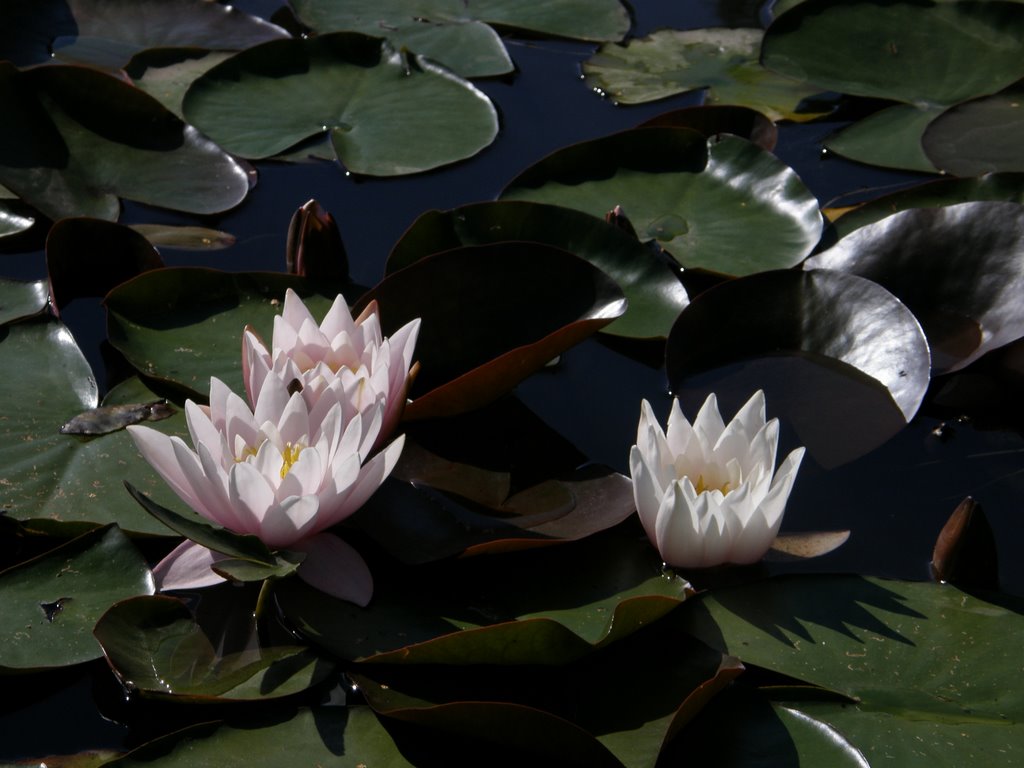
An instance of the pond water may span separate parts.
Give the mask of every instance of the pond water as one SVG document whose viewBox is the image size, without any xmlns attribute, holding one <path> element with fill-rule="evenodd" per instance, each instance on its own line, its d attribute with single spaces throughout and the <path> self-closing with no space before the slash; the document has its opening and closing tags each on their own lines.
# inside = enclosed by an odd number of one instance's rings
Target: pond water
<svg viewBox="0 0 1024 768">
<path fill-rule="evenodd" d="M 283 270 L 287 224 L 298 206 L 314 198 L 338 220 L 354 281 L 365 286 L 379 282 L 390 247 L 421 212 L 495 198 L 507 182 L 532 162 L 563 146 L 628 128 L 669 110 L 700 102 L 693 94 L 637 107 L 619 107 L 587 89 L 580 80 L 580 63 L 594 47 L 572 42 L 512 39 L 508 46 L 517 68 L 514 76 L 477 83 L 498 107 L 502 124 L 498 140 L 473 160 L 404 179 L 355 179 L 327 162 L 296 165 L 258 162 L 259 183 L 238 210 L 200 219 L 128 203 L 121 222 L 198 223 L 233 233 L 239 240 L 230 250 L 205 253 L 164 251 L 168 266 L 198 264 L 238 271 Z M 981 503 L 996 534 L 1002 589 L 1024 596 L 1024 559 L 1015 556 L 1024 542 L 1019 516 L 1024 490 L 1024 440 L 1004 424 L 957 418 L 959 410 L 929 403 L 907 428 L 856 460 L 831 468 L 807 459 L 787 508 L 783 531 L 851 529 L 851 538 L 840 550 L 808 563 L 774 568 L 862 573 L 925 580 L 936 535 L 954 508 L 969 495 Z M 649 399 L 660 417 L 668 411 L 670 395 L 657 344 L 593 338 L 565 353 L 557 364 L 517 386 L 516 397 L 593 461 L 626 473 L 629 447 L 635 440 L 640 398 Z M 104 662 L 95 662 L 70 675 L 4 678 L 0 718 L 0 762 L 47 754 L 129 746 L 140 742 L 147 716 L 166 716 L 165 710 L 126 707 Z M 923 177 L 865 167 L 822 154 L 821 142 L 840 122 L 780 126 L 777 156 L 796 170 L 821 203 L 860 201 Z M 756 2 L 634 0 L 636 37 L 658 29 L 755 24 L 761 14 Z M 774 366 L 769 362 L 707 376 L 678 393 L 691 414 L 709 389 L 720 390 L 723 413 L 731 413 L 747 398 L 743 388 L 756 381 L 768 391 L 768 415 L 772 415 L 773 390 L 783 396 L 791 376 L 817 374 L 791 366 Z M 105 333 L 101 302 L 78 299 L 62 314 L 94 366 L 102 387 L 106 384 L 99 344 Z M 0 254 L 0 274 L 24 280 L 46 275 L 42 251 Z M 781 456 L 800 443 L 801 437 L 787 426 L 780 445 Z M 932 394 L 954 384 L 938 380 Z M 969 387 L 974 379 L 962 375 L 959 387 Z M 132 729 L 110 717 L 133 721 Z M 261 5 L 238 3 L 244 9 Z"/>
</svg>

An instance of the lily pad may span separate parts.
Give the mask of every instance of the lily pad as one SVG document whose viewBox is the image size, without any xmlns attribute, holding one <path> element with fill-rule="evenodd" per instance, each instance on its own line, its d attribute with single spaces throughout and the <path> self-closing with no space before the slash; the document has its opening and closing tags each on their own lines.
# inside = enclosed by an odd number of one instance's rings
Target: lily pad
<svg viewBox="0 0 1024 768">
<path fill-rule="evenodd" d="M 317 286 L 317 294 L 307 281 L 299 277 L 272 273 L 236 274 L 196 268 L 174 268 L 148 272 L 115 288 L 107 297 L 109 340 L 141 373 L 178 384 L 203 399 L 208 395 L 210 376 L 221 378 L 233 391 L 243 391 L 240 348 L 242 332 L 246 325 L 251 325 L 265 338 L 270 338 L 274 316 L 280 312 L 286 289 L 290 287 L 302 296 L 315 315 L 323 317 L 337 293 L 327 285 Z"/>
<path fill-rule="evenodd" d="M 329 597 L 292 578 L 277 586 L 278 601 L 288 620 L 313 643 L 342 658 L 378 662 L 411 664 L 559 664 L 569 662 L 626 636 L 671 610 L 687 597 L 689 586 L 685 580 L 662 572 L 659 556 L 642 534 L 611 532 L 569 545 L 499 556 L 443 562 L 415 568 L 376 569 L 373 603 L 362 609 Z M 506 585 L 514 572 L 515 589 L 495 589 L 496 584 Z"/>
<path fill-rule="evenodd" d="M 1024 4 L 999 0 L 981 3 L 968 0 L 921 3 L 910 0 L 805 0 L 775 18 L 764 36 L 761 60 L 766 67 L 784 75 L 805 81 L 821 89 L 856 95 L 890 99 L 911 104 L 951 105 L 976 96 L 995 93 L 1024 76 L 1024 62 L 1018 54 L 1019 41 L 1024 35 Z"/>
<path fill-rule="evenodd" d="M 706 139 L 695 131 L 679 128 L 652 127 L 636 129 L 559 150 L 528 169 L 506 187 L 501 198 L 569 206 L 598 217 L 620 205 L 633 224 L 641 240 L 655 240 L 686 267 L 697 267 L 726 274 L 741 275 L 799 264 L 819 239 L 822 221 L 816 200 L 790 168 L 752 143 L 731 135 Z"/>
<path fill-rule="evenodd" d="M 666 359 L 670 387 L 675 394 L 690 389 L 700 400 L 710 391 L 735 393 L 740 405 L 755 389 L 764 388 L 773 415 L 794 428 L 815 459 L 829 467 L 844 463 L 881 444 L 909 422 L 919 407 L 929 384 L 930 365 L 927 341 L 915 317 L 896 297 L 872 281 L 828 270 L 770 272 L 726 282 L 701 294 L 684 310 L 669 336 Z"/>
<path fill-rule="evenodd" d="M 924 151 L 935 166 L 946 172 L 962 176 L 973 176 L 994 172 L 1024 172 L 1024 155 L 1019 140 L 1024 123 L 1021 106 L 1024 95 L 1024 88 L 1018 85 L 996 94 L 960 104 L 946 111 L 929 125 L 922 139 Z"/>
<path fill-rule="evenodd" d="M 927 738 L 920 748 L 937 758 L 935 736 L 946 736 L 940 764 L 953 765 L 975 760 L 982 743 L 990 744 L 999 761 L 1011 765 L 1024 749 L 1020 715 L 1024 708 L 1021 691 L 1005 682 L 1019 672 L 1019 644 L 1024 637 L 1024 618 L 1017 612 L 962 592 L 949 585 L 887 581 L 857 576 L 788 577 L 710 593 L 682 608 L 689 630 L 714 648 L 738 655 L 742 660 L 840 693 L 856 701 L 856 707 L 815 706 L 814 716 L 828 721 L 834 714 L 839 731 L 846 731 L 841 723 L 872 718 L 905 742 L 904 726 L 922 729 Z M 863 747 L 869 747 L 877 737 L 868 729 Z"/>
<path fill-rule="evenodd" d="M 76 298 L 89 296 L 102 297 L 112 288 L 144 271 L 164 266 L 158 251 L 143 236 L 127 227 L 101 219 L 69 218 L 56 222 L 48 234 L 46 245 L 47 267 L 54 304 L 58 311 Z"/>
<path fill-rule="evenodd" d="M 229 58 L 233 53 L 224 51 L 198 51 L 194 49 L 177 49 L 172 51 L 145 51 L 137 54 L 125 68 L 135 86 L 149 94 L 171 112 L 184 120 L 183 103 L 186 92 L 193 82 L 210 69 Z"/>
<path fill-rule="evenodd" d="M 494 141 L 498 126 L 496 110 L 486 96 L 472 85 L 426 59 L 395 50 L 379 40 L 354 33 L 336 33 L 310 39 L 274 41 L 248 49 L 213 67 L 192 84 L 183 101 L 186 118 L 228 151 L 247 158 L 263 158 L 279 153 L 306 139 L 328 132 L 339 160 L 352 173 L 387 176 L 416 173 L 470 157 Z"/>
<path fill-rule="evenodd" d="M 524 202 L 501 201 L 470 205 L 449 211 L 430 211 L 419 217 L 392 250 L 385 269 L 389 273 L 401 269 L 424 256 L 462 246 L 481 245 L 505 241 L 524 241 L 542 243 L 562 249 L 587 260 L 617 281 L 628 302 L 626 313 L 601 331 L 610 334 L 645 338 L 665 337 L 678 314 L 688 302 L 686 291 L 663 259 L 622 230 L 597 218 L 572 209 Z"/>
<path fill-rule="evenodd" d="M 489 403 L 566 350 L 622 315 L 627 305 L 617 285 L 596 267 L 562 250 L 537 243 L 502 243 L 479 246 L 468 246 L 422 258 L 388 277 L 360 299 L 354 313 L 375 299 L 382 308 L 382 327 L 388 335 L 416 317 L 423 319 L 415 356 L 422 366 L 412 389 L 413 402 L 403 412 L 406 419 L 431 418 L 465 412 Z"/>
<path fill-rule="evenodd" d="M 119 768 L 135 766 L 153 768 L 260 768 L 280 765 L 282 745 L 287 745 L 288 762 L 312 766 L 337 766 L 341 768 L 357 768 L 361 765 L 388 768 L 413 768 L 371 710 L 363 705 L 285 711 L 244 724 L 204 723 L 167 735 L 141 746 L 124 756 L 105 764 Z"/>
<path fill-rule="evenodd" d="M 46 280 L 25 282 L 13 280 L 0 279 L 0 325 L 6 324 L 21 319 L 41 314 L 46 310 L 49 302 L 49 288 Z"/>
<path fill-rule="evenodd" d="M 144 559 L 116 525 L 94 530 L 28 561 L 0 573 L 0 593 L 3 597 L 4 610 L 0 625 L 0 670 L 28 670 L 72 665 L 98 658 L 103 654 L 91 633 L 94 624 L 112 604 L 127 597 L 154 594 L 153 579 Z"/>
<path fill-rule="evenodd" d="M 0 237 L 4 237 L 25 231 L 32 227 L 35 222 L 34 218 L 20 214 L 10 206 L 0 202 Z"/>
<path fill-rule="evenodd" d="M 748 140 L 770 152 L 776 146 L 778 135 L 776 124 L 760 112 L 744 107 L 730 106 L 700 105 L 680 108 L 663 113 L 642 123 L 637 127 L 673 127 L 690 128 L 709 138 L 725 132 Z"/>
<path fill-rule="evenodd" d="M 919 319 L 931 345 L 934 368 L 940 372 L 961 369 L 987 352 L 1024 335 L 1024 311 L 1019 300 L 1024 283 L 1024 207 L 1014 202 L 972 202 L 938 208 L 924 208 L 903 211 L 854 231 L 830 249 L 807 260 L 805 268 L 840 270 L 871 279 L 899 297 Z"/>
<path fill-rule="evenodd" d="M 332 670 L 332 665 L 318 658 L 304 646 L 273 646 L 230 652 L 215 647 L 183 603 L 175 598 L 153 596 L 125 600 L 111 607 L 96 624 L 94 634 L 117 677 L 127 689 L 149 695 L 170 696 L 185 700 L 256 700 L 278 698 L 298 693 L 324 680 Z"/>
<path fill-rule="evenodd" d="M 221 212 L 238 204 L 249 193 L 249 170 L 144 93 L 124 82 L 95 70 L 72 66 L 48 66 L 22 72 L 0 62 L 0 100 L 5 106 L 5 119 L 0 127 L 0 183 L 51 219 L 83 215 L 115 221 L 119 213 L 119 197 L 153 205 L 202 214 Z"/>
<path fill-rule="evenodd" d="M 204 227 L 194 226 L 155 224 L 132 224 L 129 228 L 145 237 L 153 246 L 189 250 L 216 250 L 228 248 L 236 243 L 236 237 L 229 233 Z"/>
<path fill-rule="evenodd" d="M 898 104 L 878 111 L 829 137 L 824 143 L 827 149 L 854 161 L 877 166 L 930 173 L 939 172 L 922 147 L 922 137 L 928 124 L 944 111 L 942 107 L 921 107 L 904 104 Z"/>
<path fill-rule="evenodd" d="M 822 90 L 799 80 L 781 76 L 763 67 L 758 60 L 764 31 L 760 29 L 705 28 L 693 30 L 659 30 L 644 38 L 630 40 L 626 45 L 603 45 L 594 56 L 582 63 L 586 83 L 617 102 L 627 104 L 644 103 L 707 87 L 706 103 L 745 106 L 762 112 L 773 120 L 810 120 L 823 114 L 812 110 L 801 110 L 801 102 Z"/>
<path fill-rule="evenodd" d="M 115 521 L 127 532 L 167 535 L 167 529 L 140 509 L 123 488 L 122 479 L 128 478 L 166 505 L 176 498 L 143 460 L 124 430 L 92 439 L 61 434 L 59 429 L 68 419 L 99 404 L 96 383 L 87 362 L 66 327 L 54 320 L 41 319 L 4 326 L 0 331 L 0 366 L 9 373 L 0 380 L 0 398 L 11 405 L 0 422 L 0 504 L 14 519 L 32 521 L 35 528 L 53 529 L 64 534 Z M 172 435 L 187 432 L 182 413 L 155 423 L 151 426 Z M 157 400 L 156 394 L 133 391 L 133 402 Z"/>
</svg>

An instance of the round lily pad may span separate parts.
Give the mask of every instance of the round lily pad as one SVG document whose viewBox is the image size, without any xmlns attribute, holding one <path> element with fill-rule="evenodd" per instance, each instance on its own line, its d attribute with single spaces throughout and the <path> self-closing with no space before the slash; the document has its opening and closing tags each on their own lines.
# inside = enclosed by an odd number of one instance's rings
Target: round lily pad
<svg viewBox="0 0 1024 768">
<path fill-rule="evenodd" d="M 1022 104 L 1024 100 L 1024 88 L 1018 85 L 996 94 L 957 105 L 937 117 L 926 129 L 922 138 L 923 149 L 932 163 L 943 171 L 961 176 L 975 176 L 993 172 L 1024 172 L 1024 154 L 1020 140 L 1024 119 Z"/>
</svg>

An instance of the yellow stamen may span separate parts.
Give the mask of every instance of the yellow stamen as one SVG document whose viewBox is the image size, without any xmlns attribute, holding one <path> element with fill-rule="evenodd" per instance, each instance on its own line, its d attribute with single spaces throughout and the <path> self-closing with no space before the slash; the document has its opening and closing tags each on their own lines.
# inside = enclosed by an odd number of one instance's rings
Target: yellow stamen
<svg viewBox="0 0 1024 768">
<path fill-rule="evenodd" d="M 280 473 L 281 479 L 283 480 L 297 460 L 303 447 L 302 445 L 298 444 L 287 443 L 282 452 L 282 457 L 283 461 Z"/>
<path fill-rule="evenodd" d="M 243 449 L 240 455 L 235 458 L 235 463 L 241 463 L 249 458 L 257 455 L 257 448 L 247 445 Z"/>
<path fill-rule="evenodd" d="M 706 485 L 703 475 L 699 474 L 695 486 L 695 490 L 698 494 L 713 490 L 719 490 L 723 495 L 727 495 L 731 491 L 730 482 L 727 481 L 719 487 L 720 486 L 710 486 Z"/>
</svg>

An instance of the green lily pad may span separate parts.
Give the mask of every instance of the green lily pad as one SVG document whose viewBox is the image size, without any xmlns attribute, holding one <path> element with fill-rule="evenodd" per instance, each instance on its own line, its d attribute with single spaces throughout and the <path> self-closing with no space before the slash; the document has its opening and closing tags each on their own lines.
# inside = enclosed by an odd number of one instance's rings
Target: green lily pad
<svg viewBox="0 0 1024 768">
<path fill-rule="evenodd" d="M 671 610 L 686 598 L 689 586 L 682 578 L 663 573 L 658 555 L 642 534 L 613 531 L 566 546 L 498 556 L 449 561 L 408 569 L 401 566 L 375 570 L 374 599 L 366 609 L 338 601 L 293 579 L 281 582 L 276 589 L 279 603 L 289 621 L 313 643 L 344 659 L 405 664 L 559 664 L 574 660 L 626 636 Z M 515 572 L 515 589 L 495 588 L 497 584 L 507 585 L 510 574 Z"/>
<path fill-rule="evenodd" d="M 165 736 L 143 745 L 124 756 L 105 765 L 121 768 L 135 766 L 151 768 L 261 768 L 281 765 L 282 748 L 286 745 L 289 764 L 346 768 L 370 766 L 377 768 L 412 768 L 371 710 L 364 706 L 348 706 L 284 711 L 243 724 L 203 723 Z"/>
<path fill-rule="evenodd" d="M 0 587 L 4 608 L 0 624 L 0 670 L 28 670 L 72 665 L 98 658 L 103 654 L 91 633 L 94 624 L 111 605 L 120 600 L 137 595 L 151 595 L 154 591 L 153 579 L 144 559 L 117 526 L 108 526 L 87 533 L 63 545 L 0 573 Z"/>
<path fill-rule="evenodd" d="M 771 413 L 793 429 L 817 461 L 826 466 L 836 466 L 872 450 L 905 426 L 918 410 L 930 381 L 929 345 L 916 318 L 896 297 L 869 279 L 818 268 L 804 272 L 774 271 L 726 282 L 699 295 L 681 314 L 670 335 L 665 353 L 669 384 L 673 392 L 691 391 L 700 402 L 711 391 L 740 398 L 732 407 L 739 407 L 756 389 L 764 389 Z"/>
<path fill-rule="evenodd" d="M 109 341 L 142 373 L 174 383 L 204 398 L 208 395 L 210 376 L 221 378 L 233 391 L 243 391 L 240 350 L 242 333 L 246 325 L 251 325 L 265 338 L 270 338 L 273 318 L 280 311 L 286 289 L 290 287 L 300 294 L 315 316 L 323 317 L 337 293 L 321 283 L 315 290 L 309 282 L 299 277 L 274 273 L 236 274 L 197 268 L 173 268 L 148 272 L 115 288 L 107 297 Z"/>
<path fill-rule="evenodd" d="M 41 314 L 46 310 L 49 302 L 49 288 L 46 280 L 26 282 L 4 279 L 0 279 L 0 326 L 17 320 Z"/>
<path fill-rule="evenodd" d="M 1019 42 L 1024 34 L 1024 6 L 1017 2 L 957 0 L 923 3 L 904 0 L 805 0 L 775 18 L 764 36 L 761 63 L 781 74 L 808 82 L 821 89 L 856 95 L 883 98 L 912 104 L 951 105 L 976 96 L 997 92 L 1024 76 L 1024 61 L 1019 55 Z"/>
<path fill-rule="evenodd" d="M 430 61 L 392 49 L 380 40 L 353 33 L 337 33 L 309 39 L 275 41 L 251 48 L 213 67 L 192 84 L 182 104 L 187 119 L 229 152 L 250 158 L 263 158 L 279 153 L 308 138 L 329 132 L 338 160 L 352 173 L 389 176 L 420 172 L 471 157 L 493 141 L 498 127 L 496 110 L 484 94 L 468 83 Z"/>
<path fill-rule="evenodd" d="M 688 301 L 685 289 L 663 259 L 622 230 L 595 217 L 562 207 L 511 201 L 474 204 L 445 212 L 431 211 L 420 216 L 393 249 L 386 266 L 388 274 L 401 269 L 425 255 L 468 245 L 480 245 L 504 241 L 523 241 L 544 243 L 567 251 L 587 260 L 617 281 L 628 302 L 626 313 L 601 331 L 610 334 L 646 338 L 667 336 L 673 322 Z"/>
<path fill-rule="evenodd" d="M 119 197 L 163 207 L 203 214 L 219 212 L 237 205 L 249 193 L 249 170 L 163 108 L 158 102 L 125 82 L 92 69 L 72 66 L 48 66 L 20 72 L 8 64 L 0 64 L 0 100 L 5 106 L 5 119 L 0 127 L 0 183 L 51 219 L 83 215 L 115 221 L 119 213 Z"/>
<path fill-rule="evenodd" d="M 935 166 L 946 172 L 961 176 L 972 176 L 995 172 L 1024 172 L 1024 153 L 1020 145 L 1020 136 L 1024 121 L 1021 106 L 1024 95 L 1024 88 L 1018 85 L 996 94 L 960 104 L 946 111 L 929 125 L 922 139 L 924 151 Z"/>
<path fill-rule="evenodd" d="M 905 104 L 898 104 L 878 111 L 829 137 L 824 143 L 827 149 L 849 159 L 871 165 L 930 173 L 939 172 L 922 147 L 922 136 L 930 122 L 944 110 L 940 107 L 921 107 Z"/>
<path fill-rule="evenodd" d="M 863 276 L 885 287 L 906 304 L 922 324 L 932 349 L 933 367 L 940 373 L 963 368 L 986 352 L 1024 336 L 1024 311 L 1019 300 L 1024 282 L 1024 209 L 1018 203 L 985 201 L 941 207 L 905 210 L 856 230 L 828 250 L 806 260 L 805 268 L 838 270 Z"/>
<path fill-rule="evenodd" d="M 9 205 L 0 202 L 0 237 L 4 237 L 25 231 L 32 227 L 35 222 L 34 218 L 20 214 Z"/>
<path fill-rule="evenodd" d="M 186 700 L 254 700 L 284 697 L 300 692 L 324 680 L 332 670 L 332 665 L 319 659 L 304 646 L 273 646 L 230 652 L 216 649 L 182 601 L 169 597 L 153 596 L 125 600 L 111 607 L 96 624 L 94 634 L 117 677 L 128 689 L 150 695 L 172 696 Z"/>
<path fill-rule="evenodd" d="M 626 46 L 604 44 L 593 57 L 583 63 L 586 84 L 620 103 L 633 104 L 654 101 L 694 90 L 708 88 L 706 103 L 745 106 L 760 111 L 773 120 L 809 120 L 823 113 L 810 110 L 801 110 L 801 102 L 822 90 L 799 80 L 781 76 L 761 66 L 758 59 L 764 31 L 760 29 L 705 28 L 694 30 L 659 30 L 644 38 L 630 40 Z"/>
<path fill-rule="evenodd" d="M 815 716 L 827 720 L 832 713 L 840 723 L 870 712 L 878 724 L 907 740 L 902 725 L 930 732 L 921 748 L 936 755 L 934 736 L 947 735 L 949 755 L 940 764 L 954 765 L 975 760 L 979 744 L 990 738 L 1000 762 L 1022 754 L 1024 739 L 1020 713 L 1024 711 L 1024 692 L 1006 682 L 1019 674 L 1019 646 L 1024 637 L 1024 617 L 1014 610 L 968 595 L 949 585 L 890 581 L 854 576 L 786 577 L 707 594 L 682 608 L 689 630 L 714 648 L 737 655 L 743 660 L 840 693 L 857 702 L 847 719 L 836 706 L 815 708 Z M 865 747 L 874 742 L 870 727 L 865 736 Z"/>
<path fill-rule="evenodd" d="M 819 239 L 822 221 L 816 200 L 791 169 L 757 146 L 733 135 L 707 139 L 690 129 L 653 127 L 636 129 L 559 150 L 528 169 L 507 186 L 501 198 L 560 205 L 575 208 L 599 217 L 619 205 L 633 224 L 641 240 L 655 240 L 686 267 L 697 267 L 726 274 L 741 275 L 799 264 Z"/>
<path fill-rule="evenodd" d="M 203 251 L 225 249 L 235 244 L 237 238 L 229 233 L 204 227 L 157 224 L 132 224 L 129 228 L 145 237 L 153 246 L 189 250 L 199 250 Z"/>
<path fill-rule="evenodd" d="M 658 115 L 641 123 L 638 127 L 673 127 L 690 128 L 709 138 L 723 133 L 727 133 L 742 137 L 770 152 L 775 148 L 778 137 L 778 130 L 776 124 L 760 112 L 745 107 L 733 106 L 699 105 L 676 109 Z"/>
<path fill-rule="evenodd" d="M 383 716 L 429 728 L 448 744 L 447 754 L 484 753 L 517 756 L 521 764 L 609 766 L 654 766 L 663 748 L 698 711 L 744 669 L 741 665 L 665 624 L 671 617 L 659 622 L 656 630 L 641 632 L 574 663 L 559 668 L 528 666 L 492 668 L 483 676 L 474 668 L 364 665 L 352 676 L 372 708 Z M 627 674 L 607 674 L 615 670 L 629 670 Z"/>
<path fill-rule="evenodd" d="M 392 274 L 361 298 L 353 311 L 358 312 L 374 298 L 380 304 L 384 332 L 389 334 L 415 318 L 423 319 L 415 355 L 421 366 L 412 390 L 413 402 L 403 411 L 406 419 L 432 418 L 467 412 L 493 401 L 572 346 L 620 317 L 627 305 L 617 285 L 598 268 L 562 250 L 537 243 L 498 242 L 487 245 L 462 247 L 420 259 Z"/>
<path fill-rule="evenodd" d="M 229 58 L 233 53 L 225 51 L 197 51 L 193 49 L 179 49 L 172 51 L 146 51 L 138 53 L 125 68 L 135 86 L 147 93 L 178 117 L 184 120 L 183 103 L 186 92 L 193 82 L 212 68 Z"/>
<path fill-rule="evenodd" d="M 99 404 L 96 383 L 87 362 L 66 327 L 51 318 L 2 326 L 0 330 L 0 366 L 9 373 L 0 380 L 0 397 L 11 406 L 0 423 L 0 505 L 16 520 L 32 521 L 35 527 L 64 533 L 116 521 L 125 531 L 166 535 L 167 529 L 140 509 L 123 488 L 122 479 L 129 479 L 166 505 L 176 498 L 139 455 L 127 432 L 121 431 L 93 438 L 60 434 L 60 427 L 72 417 Z M 169 434 L 186 434 L 185 418 L 181 413 L 151 424 L 154 428 Z M 148 402 L 159 399 L 154 393 L 135 390 L 129 402 Z"/>
</svg>

